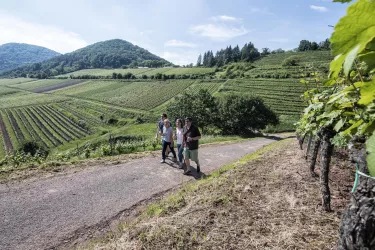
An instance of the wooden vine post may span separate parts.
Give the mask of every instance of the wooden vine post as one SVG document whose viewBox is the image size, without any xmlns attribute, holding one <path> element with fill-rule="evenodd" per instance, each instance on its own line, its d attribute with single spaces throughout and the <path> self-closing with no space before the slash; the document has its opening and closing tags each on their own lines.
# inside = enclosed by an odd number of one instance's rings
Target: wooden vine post
<svg viewBox="0 0 375 250">
<path fill-rule="evenodd" d="M 310 173 L 312 177 L 316 177 L 318 175 L 315 172 L 315 167 L 318 154 L 321 143 L 322 142 L 321 137 L 321 133 L 319 132 L 315 138 L 314 145 L 313 144 L 313 149 L 311 157 L 311 159 L 309 167 Z"/>
<path fill-rule="evenodd" d="M 359 183 L 352 194 L 349 204 L 344 211 L 341 220 L 339 246 L 338 250 L 355 249 L 375 249 L 375 180 L 371 178 L 360 176 L 359 179 Z M 366 158 L 366 146 L 364 137 L 357 137 L 352 140 L 350 144 L 350 156 L 353 163 L 357 164 L 359 171 L 365 174 L 369 175 Z"/>
<path fill-rule="evenodd" d="M 322 209 L 330 213 L 331 209 L 330 203 L 331 199 L 329 184 L 329 172 L 330 168 L 329 168 L 334 146 L 331 142 L 331 140 L 334 136 L 335 134 L 332 129 L 328 128 L 323 128 L 322 131 L 322 136 L 321 155 L 320 178 L 320 189 L 322 196 Z"/>
</svg>

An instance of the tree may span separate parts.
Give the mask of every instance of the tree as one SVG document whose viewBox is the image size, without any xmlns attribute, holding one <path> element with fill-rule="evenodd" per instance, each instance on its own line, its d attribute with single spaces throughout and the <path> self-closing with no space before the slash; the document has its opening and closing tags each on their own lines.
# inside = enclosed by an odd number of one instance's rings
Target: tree
<svg viewBox="0 0 375 250">
<path fill-rule="evenodd" d="M 319 49 L 322 50 L 330 50 L 330 43 L 329 39 L 326 39 L 326 40 L 319 43 Z"/>
<path fill-rule="evenodd" d="M 262 50 L 261 55 L 264 56 L 269 55 L 271 53 L 269 48 L 262 48 Z"/>
<path fill-rule="evenodd" d="M 201 129 L 204 134 L 208 126 L 214 124 L 215 118 L 217 115 L 217 106 L 214 98 L 207 89 L 202 89 L 196 93 L 190 93 L 186 92 L 181 95 L 176 97 L 175 100 L 168 105 L 167 112 L 171 118 L 175 119 L 179 118 L 190 117 L 194 120 Z"/>
<path fill-rule="evenodd" d="M 224 134 L 234 134 L 247 135 L 252 134 L 256 130 L 264 129 L 269 124 L 275 125 L 279 123 L 277 115 L 263 103 L 262 98 L 244 95 L 229 94 L 219 99 L 218 104 L 218 116 L 216 124 L 221 129 Z"/>
<path fill-rule="evenodd" d="M 241 52 L 238 45 L 235 47 L 234 46 L 232 53 L 233 51 L 232 55 L 233 53 L 233 58 L 234 62 L 237 62 L 241 60 Z"/>
<path fill-rule="evenodd" d="M 249 53 L 249 57 L 248 61 L 253 62 L 258 59 L 259 59 L 260 55 L 260 51 L 259 53 L 258 49 L 254 48 L 250 48 Z"/>
<path fill-rule="evenodd" d="M 311 50 L 311 45 L 310 41 L 306 40 L 301 40 L 299 45 L 298 47 L 298 51 L 306 51 Z"/>
<path fill-rule="evenodd" d="M 202 65 L 202 58 L 201 53 L 198 57 L 198 58 L 196 66 L 199 67 Z"/>
<path fill-rule="evenodd" d="M 248 61 L 249 59 L 249 52 L 247 43 L 246 43 L 241 50 L 241 60 L 244 61 Z"/>
<path fill-rule="evenodd" d="M 314 41 L 312 42 L 311 43 L 311 50 L 318 50 L 319 49 L 319 45 Z"/>
<path fill-rule="evenodd" d="M 207 59 L 207 53 L 205 52 L 203 56 L 203 66 L 206 67 L 208 66 L 208 60 L 207 62 L 208 57 Z"/>
</svg>

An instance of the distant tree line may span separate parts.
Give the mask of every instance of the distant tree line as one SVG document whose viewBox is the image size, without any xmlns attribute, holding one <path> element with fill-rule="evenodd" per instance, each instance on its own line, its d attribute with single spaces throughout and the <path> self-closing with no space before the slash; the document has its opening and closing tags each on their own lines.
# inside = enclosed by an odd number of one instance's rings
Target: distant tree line
<svg viewBox="0 0 375 250">
<path fill-rule="evenodd" d="M 212 51 L 208 51 L 203 54 L 203 58 L 201 54 L 198 57 L 196 66 L 211 67 L 217 66 L 218 67 L 234 62 L 238 62 L 242 61 L 247 62 L 253 62 L 259 59 L 263 56 L 270 54 L 272 52 L 267 48 L 263 48 L 261 53 L 259 52 L 252 42 L 247 43 L 240 49 L 238 45 L 233 48 L 230 46 L 220 50 L 221 51 L 217 51 L 215 55 Z M 279 48 L 278 53 L 285 52 Z"/>
<path fill-rule="evenodd" d="M 252 42 L 247 43 L 240 49 L 238 45 L 233 48 L 230 46 L 220 50 L 215 53 L 215 54 L 210 50 L 204 53 L 202 57 L 201 53 L 198 57 L 196 65 L 198 67 L 212 67 L 216 66 L 219 67 L 235 62 L 253 62 L 260 59 L 262 57 L 271 54 L 283 53 L 286 51 L 280 48 L 272 51 L 268 48 L 262 48 L 261 52 L 256 48 Z M 315 42 L 311 42 L 307 40 L 301 40 L 298 48 L 294 51 L 324 50 L 330 50 L 330 45 L 329 38 L 319 43 Z"/>
<path fill-rule="evenodd" d="M 297 49 L 297 51 L 306 51 L 323 50 L 330 50 L 330 43 L 329 39 L 327 39 L 323 41 L 318 43 L 314 41 L 302 40 L 301 40 Z"/>
</svg>

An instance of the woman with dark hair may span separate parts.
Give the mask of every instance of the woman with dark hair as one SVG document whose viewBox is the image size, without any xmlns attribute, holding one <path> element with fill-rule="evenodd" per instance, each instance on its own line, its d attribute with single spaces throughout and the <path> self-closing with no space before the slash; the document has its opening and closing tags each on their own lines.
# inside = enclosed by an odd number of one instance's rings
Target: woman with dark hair
<svg viewBox="0 0 375 250">
<path fill-rule="evenodd" d="M 177 119 L 176 122 L 176 129 L 175 134 L 177 141 L 178 156 L 179 162 L 179 167 L 182 168 L 183 160 L 183 134 L 184 132 L 182 119 Z"/>
</svg>

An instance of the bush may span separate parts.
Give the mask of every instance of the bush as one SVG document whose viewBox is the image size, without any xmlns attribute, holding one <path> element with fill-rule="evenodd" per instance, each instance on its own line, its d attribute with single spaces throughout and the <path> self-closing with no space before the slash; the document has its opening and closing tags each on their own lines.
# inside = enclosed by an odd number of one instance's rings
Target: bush
<svg viewBox="0 0 375 250">
<path fill-rule="evenodd" d="M 27 142 L 23 142 L 19 148 L 18 151 L 23 152 L 26 154 L 31 154 L 29 155 L 34 156 L 37 154 L 47 157 L 49 153 L 49 150 L 40 145 L 38 142 L 34 141 L 25 141 Z"/>
<path fill-rule="evenodd" d="M 229 94 L 218 99 L 218 118 L 216 124 L 217 127 L 221 129 L 223 134 L 240 135 L 249 135 L 258 130 L 264 129 L 268 124 L 275 125 L 279 123 L 279 120 L 276 114 L 264 104 L 262 98 L 250 96 L 243 95 Z"/>
<path fill-rule="evenodd" d="M 287 58 L 283 61 L 282 66 L 297 66 L 300 61 L 300 57 L 294 55 L 292 56 L 291 56 Z"/>
<path fill-rule="evenodd" d="M 118 121 L 116 118 L 110 118 L 107 122 L 107 124 L 112 125 L 116 124 Z"/>
</svg>

